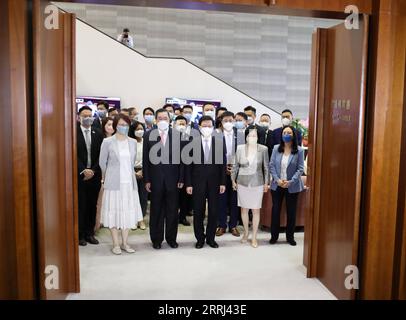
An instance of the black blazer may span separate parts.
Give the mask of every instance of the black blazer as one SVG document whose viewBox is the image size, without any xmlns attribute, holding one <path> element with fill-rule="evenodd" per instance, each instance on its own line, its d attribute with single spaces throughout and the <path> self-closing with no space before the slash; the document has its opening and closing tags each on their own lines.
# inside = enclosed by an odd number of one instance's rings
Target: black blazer
<svg viewBox="0 0 406 320">
<path fill-rule="evenodd" d="M 211 152 L 211 164 L 204 164 L 204 152 L 202 144 L 202 139 L 200 135 L 196 137 L 191 137 L 190 143 L 199 144 L 201 155 L 200 160 L 196 164 L 194 161 L 190 164 L 186 166 L 186 170 L 185 181 L 186 187 L 195 187 L 201 185 L 208 182 L 210 186 L 214 188 L 222 185 L 226 186 L 226 167 L 227 163 L 226 158 L 226 146 L 225 141 L 223 136 L 215 135 L 212 137 Z M 221 163 L 216 164 L 216 156 L 214 150 L 219 143 L 218 147 L 222 147 L 222 159 Z M 193 156 L 193 148 L 190 155 Z M 199 148 L 196 145 L 195 148 Z"/>
<path fill-rule="evenodd" d="M 167 190 L 172 190 L 177 187 L 177 183 L 184 183 L 184 165 L 181 160 L 181 152 L 186 143 L 185 141 L 182 141 L 180 133 L 169 128 L 168 133 L 167 140 L 164 148 L 158 151 L 157 155 L 169 161 L 154 163 L 151 160 L 149 155 L 151 149 L 156 145 L 161 143 L 160 140 L 161 140 L 158 129 L 153 129 L 145 133 L 143 141 L 143 175 L 145 183 L 151 183 L 153 189 L 160 190 L 165 186 Z M 173 143 L 176 142 L 180 147 L 173 150 Z M 175 151 L 180 154 L 171 154 Z M 157 145 L 154 149 L 158 147 Z"/>
<path fill-rule="evenodd" d="M 103 136 L 99 130 L 91 128 L 91 168 L 88 168 L 93 170 L 95 174 L 94 179 L 101 179 L 101 170 L 99 166 L 99 158 L 101 145 L 103 141 Z M 86 144 L 82 130 L 80 124 L 78 124 L 77 129 L 77 153 L 78 169 L 79 181 L 83 180 L 84 175 L 79 174 L 84 170 L 87 169 L 87 151 Z"/>
<path fill-rule="evenodd" d="M 274 130 L 273 131 L 273 144 L 271 150 L 273 150 L 273 147 L 276 145 L 280 144 L 281 141 L 283 128 L 281 127 Z M 302 144 L 302 136 L 299 130 L 295 129 L 295 131 L 297 138 L 298 146 L 301 146 Z"/>
<path fill-rule="evenodd" d="M 103 130 L 101 122 L 102 121 L 99 117 L 95 117 L 94 121 L 92 125 L 93 130 L 94 129 L 97 129 L 103 132 Z"/>
<path fill-rule="evenodd" d="M 269 159 L 271 159 L 272 151 L 273 151 L 274 141 L 274 135 L 272 130 L 268 129 L 267 131 L 266 129 L 265 142 L 265 146 L 269 147 L 268 148 L 268 151 Z"/>
</svg>

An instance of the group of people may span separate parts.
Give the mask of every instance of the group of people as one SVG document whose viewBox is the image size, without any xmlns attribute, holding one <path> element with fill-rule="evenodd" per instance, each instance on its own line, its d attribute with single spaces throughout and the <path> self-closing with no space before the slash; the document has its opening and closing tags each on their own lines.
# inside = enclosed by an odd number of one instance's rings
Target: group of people
<svg viewBox="0 0 406 320">
<path fill-rule="evenodd" d="M 128 242 L 129 231 L 138 227 L 146 229 L 144 219 L 149 198 L 150 202 L 149 230 L 153 248 L 160 249 L 164 239 L 171 248 L 178 248 L 177 238 L 178 224 L 190 225 L 187 216 L 193 214 L 193 226 L 197 249 L 203 248 L 206 244 L 213 248 L 219 248 L 216 237 L 220 237 L 228 231 L 244 243 L 249 241 L 250 212 L 252 216 L 252 235 L 250 243 L 254 249 L 258 247 L 257 239 L 263 195 L 271 189 L 273 204 L 270 244 L 274 244 L 278 241 L 280 230 L 280 216 L 282 201 L 286 198 L 287 216 L 286 240 L 291 245 L 296 245 L 294 235 L 298 194 L 305 189 L 301 177 L 304 172 L 304 150 L 300 147 L 302 138 L 300 132 L 290 125 L 294 116 L 290 110 L 282 111 L 282 127 L 271 131 L 271 117 L 267 114 L 261 115 L 257 124 L 256 108 L 250 106 L 235 114 L 224 108 L 217 108 L 211 104 L 204 105 L 198 124 L 192 121 L 193 107 L 188 104 L 179 109 L 169 103 L 159 110 L 148 108 L 143 109 L 142 122 L 136 108 L 118 110 L 110 107 L 105 101 L 97 105 L 97 112 L 94 117 L 91 107 L 83 106 L 78 112 L 78 125 L 79 221 L 79 245 L 99 244 L 94 234 L 99 224 L 110 229 L 113 243 L 112 252 L 116 254 L 135 252 Z M 237 227 L 239 219 L 243 222 L 244 230 L 242 237 Z M 205 227 L 204 221 L 207 214 L 207 223 Z"/>
</svg>

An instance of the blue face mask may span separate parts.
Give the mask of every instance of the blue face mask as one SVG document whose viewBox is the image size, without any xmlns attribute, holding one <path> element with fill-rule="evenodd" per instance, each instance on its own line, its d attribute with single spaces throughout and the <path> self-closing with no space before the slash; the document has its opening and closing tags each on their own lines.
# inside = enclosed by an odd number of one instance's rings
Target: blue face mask
<svg viewBox="0 0 406 320">
<path fill-rule="evenodd" d="M 97 113 L 99 117 L 99 118 L 104 119 L 107 115 L 107 111 L 105 110 L 98 110 Z"/>
<path fill-rule="evenodd" d="M 190 122 L 192 117 L 192 114 L 186 114 L 182 115 L 188 120 L 186 121 Z"/>
<path fill-rule="evenodd" d="M 291 142 L 293 138 L 291 135 L 287 134 L 285 134 L 284 136 L 283 134 L 283 138 L 282 136 L 284 142 L 287 143 Z"/>
<path fill-rule="evenodd" d="M 151 123 L 153 122 L 154 118 L 154 116 L 152 115 L 146 115 L 144 118 L 146 122 Z"/>
<path fill-rule="evenodd" d="M 239 121 L 235 122 L 235 128 L 239 130 L 246 128 L 245 127 L 244 122 L 242 121 Z"/>
<path fill-rule="evenodd" d="M 127 136 L 129 131 L 129 127 L 127 126 L 123 126 L 119 125 L 121 126 L 117 126 L 116 131 L 121 134 L 125 136 Z"/>
</svg>

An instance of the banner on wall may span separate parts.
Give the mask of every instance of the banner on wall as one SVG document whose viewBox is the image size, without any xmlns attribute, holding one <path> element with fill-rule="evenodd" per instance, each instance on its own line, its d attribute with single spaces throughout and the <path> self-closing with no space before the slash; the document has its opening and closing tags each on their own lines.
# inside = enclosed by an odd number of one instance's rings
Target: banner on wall
<svg viewBox="0 0 406 320">
<path fill-rule="evenodd" d="M 76 98 L 76 102 L 77 110 L 78 110 L 83 106 L 87 105 L 88 106 L 92 109 L 94 115 L 97 110 L 97 104 L 100 102 L 104 101 L 108 103 L 109 104 L 109 108 L 114 107 L 119 110 L 120 110 L 121 106 L 121 99 L 116 97 L 106 97 L 86 96 L 80 96 Z"/>
<path fill-rule="evenodd" d="M 202 107 L 206 104 L 210 104 L 214 105 L 216 109 L 220 107 L 221 107 L 221 100 L 201 99 L 189 99 L 173 97 L 169 97 L 171 98 L 166 98 L 165 103 L 168 104 L 178 105 L 182 108 L 185 105 L 191 105 L 193 108 L 192 122 L 197 123 L 202 116 Z"/>
</svg>

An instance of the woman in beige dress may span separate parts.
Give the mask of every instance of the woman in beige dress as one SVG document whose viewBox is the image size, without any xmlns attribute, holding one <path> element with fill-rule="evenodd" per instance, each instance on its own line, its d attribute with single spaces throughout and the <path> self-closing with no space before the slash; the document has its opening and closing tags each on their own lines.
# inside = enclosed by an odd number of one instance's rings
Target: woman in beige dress
<svg viewBox="0 0 406 320">
<path fill-rule="evenodd" d="M 253 229 L 251 244 L 254 248 L 258 248 L 257 235 L 260 217 L 260 211 L 262 204 L 263 194 L 269 190 L 269 164 L 268 147 L 258 144 L 258 134 L 256 129 L 252 128 L 248 128 L 245 133 L 246 139 L 246 144 L 238 146 L 231 176 L 233 187 L 237 192 L 238 200 L 238 206 L 241 207 L 241 215 L 244 227 L 244 234 L 242 239 L 242 243 L 247 243 L 249 234 L 249 218 L 248 213 L 251 208 L 253 215 L 253 219 L 252 223 Z"/>
</svg>

